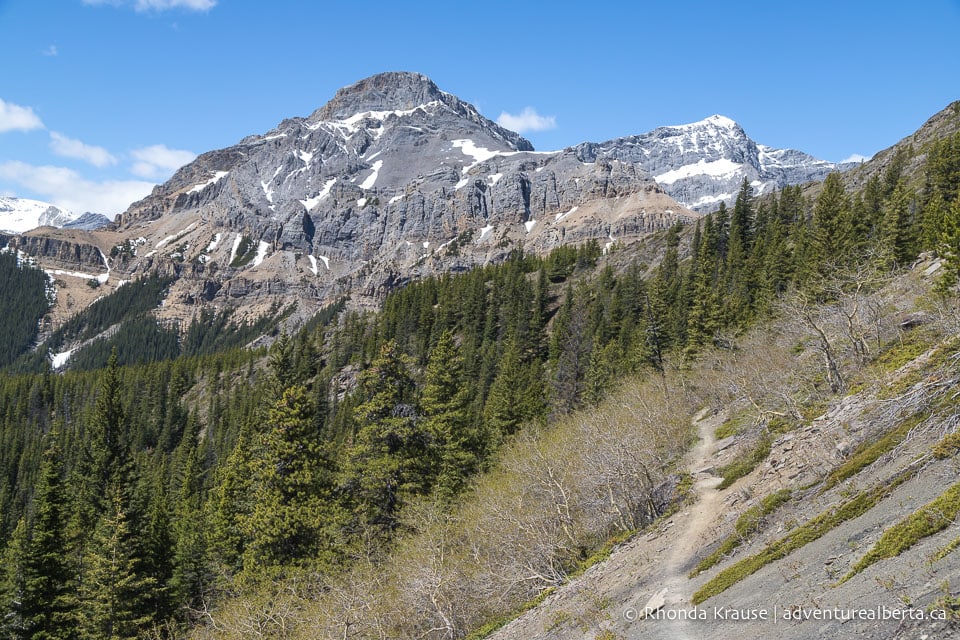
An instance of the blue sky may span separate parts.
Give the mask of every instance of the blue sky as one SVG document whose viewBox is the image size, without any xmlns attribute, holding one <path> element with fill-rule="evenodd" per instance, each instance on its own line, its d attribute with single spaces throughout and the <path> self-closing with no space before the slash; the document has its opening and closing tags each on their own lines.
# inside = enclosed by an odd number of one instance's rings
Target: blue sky
<svg viewBox="0 0 960 640">
<path fill-rule="evenodd" d="M 267 131 L 288 116 L 305 116 L 328 100 L 338 88 L 383 70 L 414 70 L 430 76 L 441 88 L 473 103 L 492 120 L 506 113 L 539 150 L 649 131 L 656 126 L 691 122 L 719 112 L 738 121 L 754 140 L 772 146 L 797 148 L 824 159 L 840 160 L 855 154 L 870 155 L 900 140 L 960 94 L 960 0 L 886 1 L 724 2 L 488 2 L 352 3 L 232 0 L 0 0 L 0 194 L 42 199 L 79 211 L 119 212 L 198 153 L 231 145 L 247 135 Z"/>
</svg>

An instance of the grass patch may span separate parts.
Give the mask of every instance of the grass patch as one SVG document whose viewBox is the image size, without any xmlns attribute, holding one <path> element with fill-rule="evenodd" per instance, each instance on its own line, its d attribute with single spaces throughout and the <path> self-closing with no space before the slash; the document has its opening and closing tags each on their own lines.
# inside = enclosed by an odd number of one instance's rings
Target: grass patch
<svg viewBox="0 0 960 640">
<path fill-rule="evenodd" d="M 845 582 L 877 561 L 898 556 L 924 538 L 939 532 L 951 524 L 960 511 L 960 482 L 957 482 L 937 498 L 888 529 L 866 555 L 853 565 L 849 573 L 841 579 L 840 583 Z"/>
<path fill-rule="evenodd" d="M 939 460 L 944 460 L 955 456 L 960 450 L 960 430 L 949 434 L 939 441 L 932 449 L 933 456 Z"/>
<path fill-rule="evenodd" d="M 729 463 L 719 468 L 718 472 L 723 479 L 717 488 L 721 490 L 729 487 L 738 479 L 747 475 L 770 454 L 772 438 L 767 434 L 762 434 L 752 449 L 742 453 Z"/>
<path fill-rule="evenodd" d="M 466 636 L 464 640 L 481 640 L 487 637 L 521 615 L 538 606 L 550 595 L 555 591 L 555 587 L 550 587 L 542 592 L 536 597 L 524 603 L 510 612 L 494 619 L 486 623 Z"/>
<path fill-rule="evenodd" d="M 930 560 L 930 565 L 941 560 L 960 547 L 960 537 L 958 537 L 937 551 Z"/>
<path fill-rule="evenodd" d="M 724 439 L 741 433 L 751 420 L 746 416 L 736 416 L 725 421 L 716 428 L 714 434 L 717 439 Z"/>
<path fill-rule="evenodd" d="M 691 572 L 689 577 L 694 577 L 711 568 L 731 553 L 747 539 L 759 530 L 762 520 L 791 499 L 791 489 L 783 489 L 767 497 L 746 511 L 739 517 L 734 525 L 734 533 L 726 537 L 716 550 L 701 560 Z"/>
<path fill-rule="evenodd" d="M 802 526 L 798 527 L 782 538 L 773 542 L 757 554 L 744 559 L 717 574 L 714 578 L 703 585 L 692 597 L 692 603 L 696 605 L 722 592 L 771 563 L 785 557 L 790 553 L 818 539 L 840 524 L 864 514 L 884 498 L 891 494 L 893 490 L 912 476 L 912 470 L 908 469 L 900 472 L 883 484 L 868 491 L 861 492 L 849 500 L 819 515 Z"/>
<path fill-rule="evenodd" d="M 843 464 L 836 468 L 827 476 L 821 493 L 826 491 L 843 481 L 855 475 L 874 462 L 881 456 L 890 451 L 903 442 L 909 432 L 927 417 L 927 413 L 923 412 L 905 420 L 878 440 L 872 442 L 868 440 L 862 443 L 857 448 Z"/>
<path fill-rule="evenodd" d="M 894 372 L 923 354 L 932 346 L 933 338 L 928 332 L 922 331 L 913 331 L 903 340 L 889 342 L 877 356 L 872 363 L 872 368 L 881 372 Z"/>
</svg>

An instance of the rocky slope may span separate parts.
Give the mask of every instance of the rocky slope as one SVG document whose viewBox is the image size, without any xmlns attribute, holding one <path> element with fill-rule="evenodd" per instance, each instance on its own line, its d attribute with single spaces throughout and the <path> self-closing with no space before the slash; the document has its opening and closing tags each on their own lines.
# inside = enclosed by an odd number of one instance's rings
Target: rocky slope
<svg viewBox="0 0 960 640">
<path fill-rule="evenodd" d="M 724 467 L 754 447 L 748 430 L 717 439 L 716 428 L 742 418 L 752 395 L 703 410 L 692 420 L 701 440 L 680 466 L 694 480 L 689 502 L 613 551 L 609 558 L 555 591 L 540 604 L 488 636 L 491 640 L 609 638 L 706 638 L 736 640 L 743 638 L 956 638 L 959 633 L 957 584 L 960 574 L 958 526 L 953 516 L 933 528 L 937 512 L 924 510 L 958 481 L 958 416 L 956 406 L 956 318 L 897 337 L 904 318 L 912 318 L 938 262 L 921 264 L 876 296 L 891 303 L 882 334 L 892 336 L 887 353 L 861 372 L 854 391 L 831 399 L 795 428 L 775 435 L 767 453 L 752 471 L 727 487 L 719 484 Z M 798 337 L 787 322 L 753 345 L 767 344 L 773 352 L 782 336 Z M 890 540 L 890 531 L 898 532 L 896 553 L 885 552 L 864 568 L 862 560 Z M 758 366 L 774 368 L 787 386 L 794 373 L 789 366 L 772 367 L 764 356 Z M 699 564 L 731 539 L 712 567 Z M 770 499 L 789 490 L 789 496 L 771 504 Z M 753 516 L 764 503 L 775 506 Z M 727 589 L 714 586 L 726 576 Z"/>
<path fill-rule="evenodd" d="M 856 164 L 840 164 L 823 161 L 797 150 L 773 148 L 754 142 L 735 121 L 720 115 L 715 115 L 701 121 L 685 125 L 660 127 L 642 135 L 623 137 L 600 143 L 584 143 L 575 148 L 577 156 L 585 161 L 612 159 L 634 164 L 653 177 L 669 195 L 694 211 L 709 212 L 715 210 L 721 201 L 731 205 L 745 177 L 749 181 L 756 195 L 769 193 L 784 186 L 822 180 L 832 171 L 849 169 Z"/>
</svg>

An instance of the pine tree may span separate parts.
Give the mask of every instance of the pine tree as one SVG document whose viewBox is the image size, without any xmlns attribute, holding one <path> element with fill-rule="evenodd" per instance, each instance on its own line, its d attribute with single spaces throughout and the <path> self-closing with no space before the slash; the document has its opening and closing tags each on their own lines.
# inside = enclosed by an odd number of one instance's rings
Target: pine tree
<svg viewBox="0 0 960 640">
<path fill-rule="evenodd" d="M 72 637 L 77 624 L 75 615 L 77 610 L 75 574 L 69 555 L 65 554 L 69 504 L 62 477 L 62 455 L 55 436 L 51 436 L 45 451 L 35 495 L 35 511 L 27 557 L 23 567 L 24 584 L 22 606 L 23 623 L 29 637 L 38 639 L 49 640 Z"/>
<path fill-rule="evenodd" d="M 886 204 L 881 229 L 881 245 L 883 254 L 890 263 L 905 265 L 915 254 L 913 221 L 911 215 L 911 203 L 913 195 L 902 179 L 895 187 Z"/>
<path fill-rule="evenodd" d="M 484 453 L 484 444 L 475 426 L 471 424 L 469 411 L 470 393 L 463 380 L 463 362 L 450 331 L 444 331 L 430 355 L 427 366 L 425 381 L 420 401 L 420 412 L 423 417 L 423 429 L 430 437 L 436 466 L 435 493 L 447 501 L 461 490 L 468 475 L 476 469 Z"/>
<path fill-rule="evenodd" d="M 247 539 L 242 532 L 244 521 L 252 510 L 252 499 L 251 476 L 252 457 L 247 435 L 242 432 L 224 464 L 218 468 L 216 481 L 207 504 L 207 519 L 210 524 L 210 542 L 213 553 L 229 572 L 238 572 L 242 567 L 242 559 Z"/>
<path fill-rule="evenodd" d="M 23 613 L 25 593 L 25 579 L 24 570 L 29 554 L 29 531 L 25 519 L 21 517 L 11 535 L 2 554 L 2 565 L 0 565 L 0 633 L 4 639 L 17 640 L 26 639 L 30 637 L 25 624 Z"/>
<path fill-rule="evenodd" d="M 213 579 L 209 551 L 209 525 L 202 505 L 202 458 L 198 447 L 192 446 L 184 464 L 184 479 L 177 496 L 172 531 L 174 540 L 173 565 L 170 587 L 172 602 L 193 608 L 201 606 L 203 597 L 207 594 Z"/>
<path fill-rule="evenodd" d="M 137 573 L 136 545 L 124 507 L 123 492 L 115 484 L 109 488 L 107 502 L 109 509 L 103 516 L 94 535 L 88 579 L 81 597 L 85 631 L 92 637 L 113 640 L 141 637 L 142 633 L 153 621 L 152 617 L 144 614 L 144 598 L 156 587 L 152 580 Z"/>
<path fill-rule="evenodd" d="M 503 438 L 513 433 L 527 420 L 533 419 L 541 414 L 544 406 L 542 389 L 539 385 L 539 362 L 525 363 L 516 342 L 508 341 L 498 364 L 496 377 L 490 387 L 483 410 L 485 428 L 489 433 L 495 448 Z"/>
<path fill-rule="evenodd" d="M 398 526 L 401 505 L 407 496 L 423 493 L 429 485 L 428 437 L 420 427 L 413 406 L 407 402 L 413 387 L 406 359 L 394 342 L 388 342 L 382 346 L 379 356 L 360 376 L 360 395 L 367 400 L 355 408 L 354 415 L 357 431 L 354 443 L 347 452 L 346 489 L 352 499 L 360 526 L 372 526 L 375 533 L 390 533 Z"/>
<path fill-rule="evenodd" d="M 847 250 L 851 241 L 852 228 L 850 214 L 850 204 L 839 173 L 834 172 L 828 175 L 823 184 L 822 190 L 816 201 L 813 218 L 814 232 L 813 236 L 814 254 L 813 258 L 817 264 L 835 266 L 844 260 L 848 254 Z"/>
<path fill-rule="evenodd" d="M 91 427 L 93 435 L 91 448 L 97 488 L 100 496 L 104 496 L 107 488 L 111 483 L 117 484 L 125 489 L 130 486 L 129 477 L 130 470 L 127 440 L 127 418 L 122 404 L 120 372 L 116 350 L 114 350 L 101 377 Z"/>
<path fill-rule="evenodd" d="M 285 390 L 280 398 L 268 412 L 266 427 L 251 463 L 252 511 L 242 524 L 248 540 L 244 553 L 244 574 L 255 577 L 283 567 L 311 559 L 325 546 L 320 534 L 323 521 L 323 501 L 330 498 L 332 480 L 326 461 L 327 455 L 319 440 L 307 391 L 303 386 L 295 385 Z"/>
<path fill-rule="evenodd" d="M 960 197 L 950 205 L 943 219 L 939 236 L 938 253 L 944 258 L 944 272 L 937 285 L 938 291 L 944 294 L 952 290 L 960 280 Z"/>
</svg>

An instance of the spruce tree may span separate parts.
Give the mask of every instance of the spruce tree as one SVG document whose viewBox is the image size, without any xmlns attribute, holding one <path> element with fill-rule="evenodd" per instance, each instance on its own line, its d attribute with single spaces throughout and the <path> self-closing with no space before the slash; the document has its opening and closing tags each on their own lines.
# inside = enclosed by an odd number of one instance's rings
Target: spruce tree
<svg viewBox="0 0 960 640">
<path fill-rule="evenodd" d="M 0 633 L 4 639 L 17 640 L 26 639 L 30 637 L 26 627 L 23 612 L 25 593 L 25 567 L 29 554 L 29 530 L 25 519 L 21 518 L 14 529 L 0 558 L 3 562 L 0 566 Z"/>
<path fill-rule="evenodd" d="M 425 381 L 420 401 L 420 412 L 423 417 L 423 429 L 430 437 L 436 468 L 430 471 L 435 475 L 435 490 L 440 499 L 448 500 L 461 490 L 468 475 L 476 469 L 484 451 L 484 444 L 475 426 L 471 424 L 469 411 L 470 393 L 463 380 L 463 362 L 450 331 L 444 331 L 431 353 L 427 364 Z"/>
<path fill-rule="evenodd" d="M 849 200 L 845 191 L 840 174 L 835 172 L 828 175 L 823 184 L 822 190 L 816 201 L 813 218 L 814 232 L 813 236 L 814 252 L 812 258 L 817 264 L 835 266 L 841 263 L 848 254 L 847 249 L 851 240 L 852 231 Z"/>
<path fill-rule="evenodd" d="M 68 501 L 62 476 L 63 470 L 62 454 L 55 436 L 51 436 L 45 451 L 35 495 L 35 510 L 27 556 L 23 568 L 24 587 L 21 613 L 28 637 L 49 640 L 71 637 L 77 625 L 76 612 L 77 608 L 75 574 L 69 555 L 64 552 L 67 547 Z"/>
<path fill-rule="evenodd" d="M 319 439 L 307 390 L 302 386 L 297 385 L 286 389 L 267 414 L 266 427 L 250 465 L 252 510 L 243 527 L 248 540 L 244 553 L 244 574 L 256 576 L 313 558 L 325 545 L 321 539 L 324 499 L 330 500 L 332 478 L 326 462 L 327 455 Z"/>
<path fill-rule="evenodd" d="M 354 445 L 347 451 L 346 488 L 355 506 L 355 514 L 361 527 L 372 527 L 374 533 L 389 533 L 399 525 L 399 510 L 406 497 L 424 492 L 429 483 L 428 437 L 418 423 L 414 408 L 408 401 L 413 385 L 406 358 L 393 341 L 383 344 L 379 355 L 361 375 L 359 393 L 366 401 L 356 407 L 353 412 L 357 430 Z"/>
<path fill-rule="evenodd" d="M 114 482 L 108 490 L 107 503 L 109 507 L 102 517 L 95 533 L 90 558 L 90 567 L 84 590 L 81 594 L 85 631 L 90 637 L 117 640 L 140 637 L 153 621 L 152 616 L 144 613 L 146 608 L 144 600 L 155 587 L 153 580 L 139 575 L 137 571 L 136 544 L 124 506 L 123 492 Z"/>
</svg>

